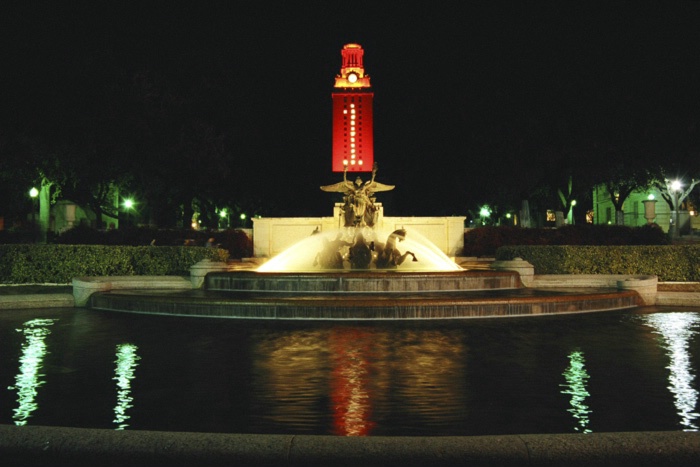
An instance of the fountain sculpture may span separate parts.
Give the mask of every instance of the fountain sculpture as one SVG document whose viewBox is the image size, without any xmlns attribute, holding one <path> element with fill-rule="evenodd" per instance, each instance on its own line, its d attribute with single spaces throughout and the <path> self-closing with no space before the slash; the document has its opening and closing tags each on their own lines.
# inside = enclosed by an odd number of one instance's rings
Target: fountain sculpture
<svg viewBox="0 0 700 467">
<path fill-rule="evenodd" d="M 186 292 L 116 291 L 92 294 L 89 306 L 96 309 L 142 313 L 227 318 L 305 320 L 370 320 L 447 319 L 476 317 L 515 316 L 622 309 L 638 306 L 637 292 L 597 289 L 580 292 L 535 290 L 523 287 L 518 272 L 511 271 L 465 270 L 415 232 L 400 228 L 387 232 L 378 229 L 375 193 L 390 190 L 395 187 L 377 182 L 375 165 L 371 180 L 364 182 L 359 178 L 353 183 L 349 182 L 345 170 L 342 183 L 320 187 L 323 191 L 344 193 L 344 201 L 341 211 L 343 227 L 331 232 L 315 232 L 255 270 L 221 270 L 207 274 L 202 288 Z"/>
<path fill-rule="evenodd" d="M 413 242 L 406 242 L 408 234 L 407 229 L 401 228 L 388 232 L 377 228 L 378 210 L 375 193 L 394 189 L 394 185 L 387 185 L 376 181 L 377 167 L 375 163 L 371 179 L 365 182 L 358 176 L 354 183 L 347 180 L 347 166 L 343 176 L 343 181 L 332 185 L 321 186 L 322 191 L 344 193 L 341 215 L 344 227 L 330 232 L 313 232 L 314 236 L 291 247 L 259 268 L 259 272 L 295 272 L 319 270 L 340 270 L 349 269 L 357 271 L 398 269 L 409 257 L 415 263 L 419 262 L 417 251 L 407 250 L 402 252 L 399 247 L 399 243 L 411 244 L 416 249 L 421 251 L 421 264 L 405 269 L 430 271 L 445 270 L 461 270 L 457 265 L 428 241 L 415 232 L 410 235 L 415 237 Z M 308 253 L 316 250 L 315 255 Z"/>
</svg>

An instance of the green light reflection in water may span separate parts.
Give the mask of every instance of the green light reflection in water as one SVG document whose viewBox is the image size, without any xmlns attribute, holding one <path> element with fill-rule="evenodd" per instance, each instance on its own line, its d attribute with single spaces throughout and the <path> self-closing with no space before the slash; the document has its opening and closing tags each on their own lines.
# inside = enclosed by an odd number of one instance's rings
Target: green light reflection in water
<svg viewBox="0 0 700 467">
<path fill-rule="evenodd" d="M 11 390 L 17 390 L 18 406 L 14 411 L 13 420 L 18 427 L 26 425 L 27 421 L 38 408 L 36 400 L 38 393 L 38 388 L 46 382 L 42 378 L 46 375 L 41 372 L 45 356 L 48 352 L 45 339 L 51 332 L 49 328 L 54 324 L 55 319 L 34 319 L 24 323 L 22 328 L 15 330 L 24 334 L 25 340 L 21 348 L 21 355 L 19 359 L 19 372 L 15 378 L 15 385 L 7 388 Z"/>
<path fill-rule="evenodd" d="M 674 395 L 674 403 L 680 419 L 680 423 L 684 431 L 698 431 L 697 420 L 700 416 L 696 409 L 698 398 L 698 391 L 695 387 L 695 375 L 693 369 L 692 359 L 689 349 L 690 338 L 698 334 L 697 329 L 700 324 L 700 314 L 692 312 L 674 312 L 670 313 L 657 313 L 644 316 L 645 322 L 654 328 L 654 332 L 661 335 L 662 346 L 665 350 L 670 360 L 669 365 L 665 368 L 669 369 L 669 391 Z"/>
<path fill-rule="evenodd" d="M 585 403 L 586 398 L 590 396 L 586 388 L 589 377 L 585 367 L 585 359 L 582 351 L 576 350 L 568 355 L 570 363 L 563 375 L 566 380 L 566 384 L 560 385 L 564 388 L 561 393 L 571 395 L 570 404 L 571 408 L 568 410 L 576 420 L 575 431 L 586 433 L 593 432 L 588 428 L 589 422 L 589 414 L 592 412 Z"/>
<path fill-rule="evenodd" d="M 115 376 L 113 379 L 117 381 L 117 404 L 114 409 L 115 417 L 113 421 L 117 426 L 115 430 L 122 430 L 129 426 L 127 422 L 130 417 L 127 413 L 129 408 L 133 407 L 133 398 L 131 394 L 131 382 L 135 376 L 135 369 L 140 358 L 137 354 L 138 347 L 133 344 L 126 343 L 117 345 L 116 350 L 116 359 Z"/>
</svg>

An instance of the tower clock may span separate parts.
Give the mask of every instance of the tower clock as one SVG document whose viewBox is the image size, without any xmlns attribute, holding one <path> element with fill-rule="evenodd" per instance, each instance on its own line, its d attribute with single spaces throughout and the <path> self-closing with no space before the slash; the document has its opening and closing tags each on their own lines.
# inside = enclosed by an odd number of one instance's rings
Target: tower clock
<svg viewBox="0 0 700 467">
<path fill-rule="evenodd" d="M 363 57 L 364 51 L 360 45 L 351 43 L 345 45 L 341 51 L 342 63 L 340 74 L 336 76 L 332 95 L 333 109 L 333 136 L 332 171 L 337 172 L 343 172 L 347 166 L 348 172 L 371 172 L 374 160 L 373 147 L 373 92 L 371 92 L 370 77 L 365 72 L 363 64 Z"/>
</svg>

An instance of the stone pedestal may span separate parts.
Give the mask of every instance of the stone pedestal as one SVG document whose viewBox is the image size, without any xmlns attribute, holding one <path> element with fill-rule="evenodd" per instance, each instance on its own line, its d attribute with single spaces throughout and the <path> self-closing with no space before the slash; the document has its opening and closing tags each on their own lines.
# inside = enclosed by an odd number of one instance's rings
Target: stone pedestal
<svg viewBox="0 0 700 467">
<path fill-rule="evenodd" d="M 658 278 L 655 276 L 641 276 L 637 277 L 632 277 L 617 281 L 618 290 L 634 290 L 639 294 L 642 301 L 642 305 L 647 306 L 652 306 L 656 304 L 657 298 L 657 292 Z"/>
<path fill-rule="evenodd" d="M 340 209 L 341 204 L 336 204 L 333 217 L 297 218 L 253 218 L 254 231 L 253 235 L 254 249 L 254 256 L 260 258 L 271 258 L 298 242 L 305 239 L 314 234 L 332 231 L 336 231 L 344 225 Z M 389 232 L 403 228 L 417 233 L 423 236 L 449 257 L 455 257 L 462 253 L 464 242 L 464 225 L 465 217 L 454 216 L 442 217 L 403 217 L 385 216 L 381 208 L 375 230 Z"/>
<path fill-rule="evenodd" d="M 645 214 L 644 216 L 649 225 L 653 223 L 656 216 L 655 203 L 658 201 L 654 199 L 650 200 L 648 199 L 643 201 L 645 208 Z"/>
<path fill-rule="evenodd" d="M 229 267 L 226 263 L 213 261 L 209 259 L 204 259 L 193 265 L 190 269 L 190 279 L 192 284 L 192 288 L 201 288 L 204 282 L 205 276 L 210 272 L 217 272 L 228 271 Z"/>
<path fill-rule="evenodd" d="M 508 260 L 494 261 L 490 266 L 491 269 L 505 271 L 513 271 L 518 273 L 524 286 L 528 287 L 532 284 L 534 277 L 534 266 L 528 262 L 519 257 L 517 257 L 512 260 Z"/>
</svg>

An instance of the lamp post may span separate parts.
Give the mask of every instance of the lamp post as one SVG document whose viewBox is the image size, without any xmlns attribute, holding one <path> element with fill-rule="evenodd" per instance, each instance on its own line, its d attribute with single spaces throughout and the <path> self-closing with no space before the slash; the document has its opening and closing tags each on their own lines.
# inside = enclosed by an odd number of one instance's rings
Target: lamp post
<svg viewBox="0 0 700 467">
<path fill-rule="evenodd" d="M 228 213 L 225 207 L 219 210 L 220 223 L 219 221 L 219 223 L 220 229 L 224 229 L 228 227 L 227 223 L 228 219 Z"/>
<path fill-rule="evenodd" d="M 39 190 L 34 187 L 32 187 L 29 192 L 29 194 L 32 200 L 32 223 L 35 224 L 36 214 L 36 205 L 39 193 Z"/>
<path fill-rule="evenodd" d="M 33 232 L 37 230 L 36 220 L 37 202 L 38 196 L 40 191 L 34 187 L 32 187 L 29 192 L 29 195 L 32 200 L 32 214 L 31 219 Z"/>
<path fill-rule="evenodd" d="M 134 201 L 129 198 L 125 198 L 123 202 L 123 206 L 126 213 L 126 221 L 127 227 L 131 225 L 131 212 L 134 206 Z"/>
<path fill-rule="evenodd" d="M 573 225 L 574 223 L 573 210 L 574 206 L 576 206 L 577 202 L 575 199 L 571 200 L 570 207 L 567 216 L 567 222 L 569 225 Z"/>
<path fill-rule="evenodd" d="M 480 209 L 480 213 L 481 225 L 486 225 L 486 219 L 490 217 L 491 213 L 491 209 L 486 205 L 485 205 Z"/>
<path fill-rule="evenodd" d="M 245 227 L 247 216 L 245 213 L 241 213 L 239 217 L 240 218 L 242 227 L 245 228 Z"/>
<path fill-rule="evenodd" d="M 682 190 L 682 183 L 678 180 L 674 180 L 672 181 L 667 181 L 667 190 L 671 199 L 672 205 L 672 213 L 671 222 L 669 227 L 670 237 L 676 240 L 679 236 L 679 195 Z"/>
</svg>

